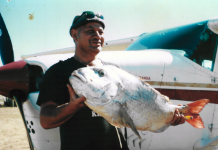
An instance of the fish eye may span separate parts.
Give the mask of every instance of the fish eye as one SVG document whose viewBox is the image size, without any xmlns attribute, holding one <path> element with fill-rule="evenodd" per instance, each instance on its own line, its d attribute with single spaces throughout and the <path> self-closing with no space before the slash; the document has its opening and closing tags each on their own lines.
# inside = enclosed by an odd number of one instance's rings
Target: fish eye
<svg viewBox="0 0 218 150">
<path fill-rule="evenodd" d="M 100 70 L 99 73 L 100 76 L 102 77 L 106 75 L 106 72 L 104 70 Z"/>
</svg>

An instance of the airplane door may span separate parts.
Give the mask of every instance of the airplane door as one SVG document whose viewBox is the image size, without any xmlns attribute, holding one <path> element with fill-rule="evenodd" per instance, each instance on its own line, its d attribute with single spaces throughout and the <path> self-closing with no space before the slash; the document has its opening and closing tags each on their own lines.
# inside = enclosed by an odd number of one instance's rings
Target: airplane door
<svg viewBox="0 0 218 150">
<path fill-rule="evenodd" d="M 175 99 L 176 94 L 176 90 L 175 86 L 178 81 L 179 81 L 179 76 L 175 73 L 179 72 L 176 70 L 176 71 L 172 69 L 170 68 L 172 67 L 165 65 L 167 64 L 164 64 L 163 69 L 163 73 L 161 75 L 161 80 L 159 84 L 159 87 L 156 88 L 160 93 L 170 98 L 171 99 Z"/>
</svg>

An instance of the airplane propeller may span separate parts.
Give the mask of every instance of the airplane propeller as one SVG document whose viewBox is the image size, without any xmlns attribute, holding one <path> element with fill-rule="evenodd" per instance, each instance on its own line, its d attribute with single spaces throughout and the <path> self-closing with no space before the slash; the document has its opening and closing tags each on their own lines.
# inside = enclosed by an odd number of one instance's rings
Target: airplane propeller
<svg viewBox="0 0 218 150">
<path fill-rule="evenodd" d="M 14 61 L 14 56 L 11 40 L 6 27 L 1 14 L 0 12 L 0 52 L 1 58 L 3 65 L 10 63 Z"/>
</svg>

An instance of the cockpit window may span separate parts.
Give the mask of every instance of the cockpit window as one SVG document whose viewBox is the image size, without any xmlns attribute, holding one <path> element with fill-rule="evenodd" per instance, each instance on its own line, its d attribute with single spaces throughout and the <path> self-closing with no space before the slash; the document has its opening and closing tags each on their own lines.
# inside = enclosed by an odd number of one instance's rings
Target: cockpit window
<svg viewBox="0 0 218 150">
<path fill-rule="evenodd" d="M 195 49 L 194 50 L 192 54 L 189 58 L 198 64 L 212 71 L 213 71 L 213 68 L 216 54 L 217 50 L 217 35 L 213 33 L 213 32 L 208 29 L 201 33 L 201 34 L 199 38 L 199 42 Z"/>
<path fill-rule="evenodd" d="M 207 21 L 202 22 L 194 24 L 175 28 L 142 35 L 142 36 L 125 50 L 135 50 L 158 49 L 164 49 L 166 50 L 175 52 L 181 55 L 186 57 L 207 69 L 211 71 L 213 71 L 214 64 L 217 50 L 217 47 L 218 35 L 209 30 L 207 26 Z"/>
</svg>

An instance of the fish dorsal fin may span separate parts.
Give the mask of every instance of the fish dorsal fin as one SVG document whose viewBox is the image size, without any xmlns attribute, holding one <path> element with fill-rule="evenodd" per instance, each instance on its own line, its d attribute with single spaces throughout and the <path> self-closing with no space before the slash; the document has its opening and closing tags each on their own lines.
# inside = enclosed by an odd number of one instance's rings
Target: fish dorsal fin
<svg viewBox="0 0 218 150">
<path fill-rule="evenodd" d="M 141 141 L 141 137 L 134 124 L 133 121 L 129 115 L 119 102 L 115 102 L 114 105 L 117 105 L 114 108 L 116 107 L 116 110 L 114 112 L 113 123 L 110 124 L 112 124 L 119 127 L 130 127 L 132 130 L 139 138 Z"/>
</svg>

